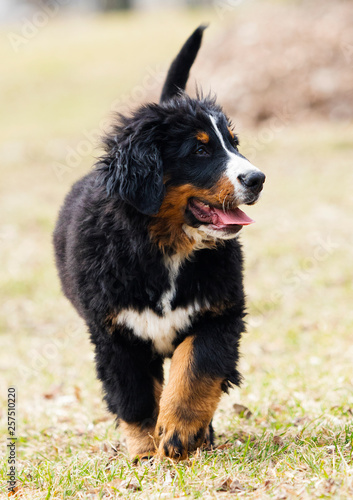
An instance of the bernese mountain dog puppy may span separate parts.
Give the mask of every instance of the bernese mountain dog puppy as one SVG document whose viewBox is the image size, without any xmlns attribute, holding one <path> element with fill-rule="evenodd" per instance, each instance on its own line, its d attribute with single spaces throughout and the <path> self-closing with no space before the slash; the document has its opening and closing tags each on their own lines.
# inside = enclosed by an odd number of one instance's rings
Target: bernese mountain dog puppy
<svg viewBox="0 0 353 500">
<path fill-rule="evenodd" d="M 240 382 L 240 375 L 237 369 L 239 341 L 244 328 L 245 306 L 242 279 L 242 251 L 236 236 L 243 226 L 253 222 L 238 206 L 257 202 L 266 176 L 238 152 L 238 142 L 230 121 L 213 98 L 200 95 L 195 98 L 188 97 L 184 91 L 190 70 L 201 44 L 204 26 L 200 26 L 188 39 L 170 67 L 159 104 L 145 104 L 129 116 L 120 116 L 104 140 L 105 152 L 92 171 L 73 186 L 62 207 L 54 234 L 56 261 L 63 291 L 86 322 L 94 345 L 97 374 L 103 385 L 105 400 L 109 409 L 117 418 L 125 437 L 130 458 L 153 456 L 185 459 L 189 453 L 213 440 L 212 419 L 223 391 Z M 171 360 L 168 384 L 164 385 L 163 362 L 168 356 Z"/>
</svg>

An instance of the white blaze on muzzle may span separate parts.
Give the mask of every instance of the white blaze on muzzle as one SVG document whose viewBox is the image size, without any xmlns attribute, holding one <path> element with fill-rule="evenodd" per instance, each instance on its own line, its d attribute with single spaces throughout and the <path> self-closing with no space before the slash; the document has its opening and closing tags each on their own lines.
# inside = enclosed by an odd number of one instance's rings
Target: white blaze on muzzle
<svg viewBox="0 0 353 500">
<path fill-rule="evenodd" d="M 228 161 L 226 166 L 226 170 L 225 174 L 228 178 L 234 187 L 234 193 L 238 200 L 240 205 L 242 202 L 242 195 L 246 195 L 247 189 L 240 181 L 240 176 L 244 177 L 252 173 L 262 173 L 259 169 L 253 165 L 246 159 L 240 155 L 237 154 L 227 148 L 225 144 L 224 139 L 219 129 L 213 116 L 209 115 L 209 117 L 215 132 L 223 148 L 226 152 L 228 157 Z"/>
</svg>

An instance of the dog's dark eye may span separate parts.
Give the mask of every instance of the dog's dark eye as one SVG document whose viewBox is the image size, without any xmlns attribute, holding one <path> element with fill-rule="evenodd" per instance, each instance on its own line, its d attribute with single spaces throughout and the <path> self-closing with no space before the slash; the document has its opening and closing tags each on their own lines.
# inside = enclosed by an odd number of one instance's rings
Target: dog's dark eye
<svg viewBox="0 0 353 500">
<path fill-rule="evenodd" d="M 239 143 L 239 141 L 237 137 L 235 135 L 233 138 L 232 136 L 230 140 L 232 145 L 235 149 L 238 149 Z"/>
<path fill-rule="evenodd" d="M 227 129 L 228 127 L 229 137 L 230 142 L 235 149 L 238 149 L 239 143 L 238 137 L 235 134 L 233 130 L 232 124 L 230 123 L 229 122 Z"/>
<path fill-rule="evenodd" d="M 194 153 L 195 155 L 202 156 L 208 156 L 209 154 L 205 146 L 199 146 L 195 149 Z"/>
</svg>

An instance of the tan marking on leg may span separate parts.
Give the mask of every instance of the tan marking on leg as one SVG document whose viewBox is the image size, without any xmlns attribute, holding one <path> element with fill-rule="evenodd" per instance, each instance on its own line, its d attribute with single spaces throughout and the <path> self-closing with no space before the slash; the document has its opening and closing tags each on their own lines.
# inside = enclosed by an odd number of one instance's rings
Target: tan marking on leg
<svg viewBox="0 0 353 500">
<path fill-rule="evenodd" d="M 132 459 L 141 458 L 145 456 L 154 456 L 156 449 L 153 437 L 155 430 L 155 422 L 151 423 L 147 422 L 143 424 L 128 423 L 120 419 L 120 427 L 126 439 L 126 444 L 130 458 Z"/>
<path fill-rule="evenodd" d="M 205 437 L 204 441 L 203 446 L 205 449 L 210 450 L 212 449 L 213 443 L 211 442 L 211 438 L 209 426 L 208 426 L 206 430 Z"/>
<path fill-rule="evenodd" d="M 155 455 L 156 451 L 156 446 L 154 437 L 155 433 L 156 421 L 159 411 L 159 403 L 162 392 L 162 387 L 161 383 L 154 379 L 154 392 L 156 403 L 156 408 L 153 416 L 143 422 L 134 423 L 130 423 L 120 420 L 120 427 L 126 439 L 126 443 L 129 455 L 131 459 L 142 458 Z"/>
<path fill-rule="evenodd" d="M 154 379 L 154 393 L 156 404 L 156 411 L 155 413 L 157 419 L 159 412 L 160 401 L 163 389 L 163 386 L 158 380 Z"/>
<path fill-rule="evenodd" d="M 171 364 L 169 382 L 163 391 L 160 403 L 160 410 L 156 428 L 156 438 L 159 442 L 158 451 L 159 456 L 167 456 L 178 460 L 187 458 L 188 453 L 201 446 L 204 442 L 208 426 L 213 416 L 222 393 L 221 385 L 222 380 L 207 376 L 195 375 L 193 371 L 193 337 L 188 337 L 176 348 Z"/>
</svg>

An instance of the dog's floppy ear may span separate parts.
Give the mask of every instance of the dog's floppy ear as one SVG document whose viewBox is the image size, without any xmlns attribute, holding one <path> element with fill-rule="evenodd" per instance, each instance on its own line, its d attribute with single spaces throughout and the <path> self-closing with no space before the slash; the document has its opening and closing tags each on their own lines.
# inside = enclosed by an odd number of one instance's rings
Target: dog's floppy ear
<svg viewBox="0 0 353 500">
<path fill-rule="evenodd" d="M 109 196 L 118 195 L 126 202 L 132 205 L 140 212 L 147 215 L 157 214 L 163 200 L 165 192 L 163 180 L 163 167 L 161 155 L 157 142 L 158 127 L 153 121 L 141 119 L 141 115 L 131 119 L 120 117 L 121 123 L 115 127 L 114 132 L 105 139 L 105 143 L 107 154 L 102 157 L 98 167 L 100 174 L 100 182 L 105 185 L 107 192 Z"/>
</svg>

